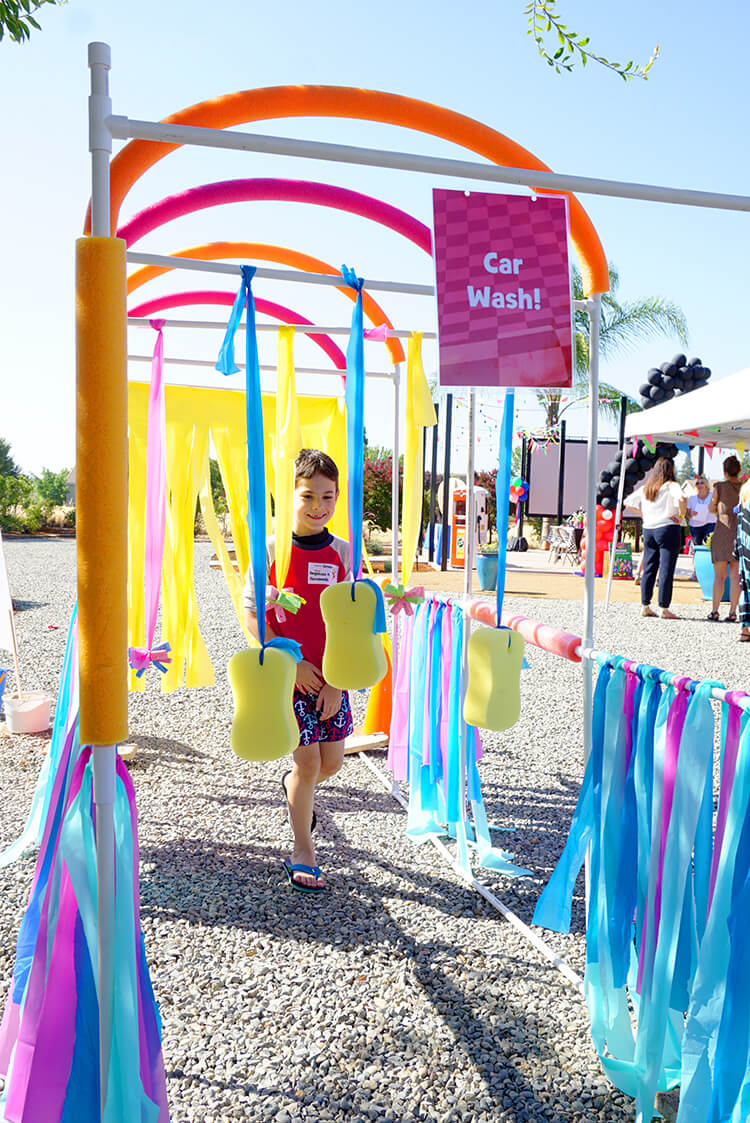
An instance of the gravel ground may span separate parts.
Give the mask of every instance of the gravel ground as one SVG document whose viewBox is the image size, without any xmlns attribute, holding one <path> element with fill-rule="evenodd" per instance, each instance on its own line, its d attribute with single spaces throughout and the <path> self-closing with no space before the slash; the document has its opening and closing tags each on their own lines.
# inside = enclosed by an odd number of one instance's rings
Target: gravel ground
<svg viewBox="0 0 750 1123">
<path fill-rule="evenodd" d="M 130 767 L 137 793 L 140 821 L 142 916 L 153 983 L 164 1021 L 164 1052 L 173 1121 L 278 1120 L 413 1121 L 632 1120 L 633 1106 L 604 1080 L 590 1038 L 585 1003 L 554 968 L 485 902 L 460 884 L 429 844 L 417 848 L 404 837 L 405 814 L 355 755 L 318 797 L 318 859 L 329 880 L 329 891 L 317 898 L 291 892 L 279 865 L 291 845 L 279 784 L 284 764 L 250 765 L 235 759 L 228 746 L 232 704 L 226 677 L 226 660 L 243 642 L 221 575 L 208 567 L 209 544 L 196 544 L 197 588 L 203 631 L 216 671 L 216 687 L 161 696 L 155 673 L 145 694 L 130 697 L 130 736 L 140 747 Z M 526 922 L 563 845 L 581 778 L 580 668 L 531 647 L 520 723 L 506 735 L 487 735 L 481 771 L 490 824 L 505 830 L 496 837 L 534 877 L 512 881 L 482 870 L 481 879 Z M 75 543 L 68 539 L 10 539 L 5 544 L 26 687 L 56 690 L 75 587 Z M 597 606 L 596 646 L 698 677 L 720 678 L 736 689 L 748 687 L 748 670 L 733 627 L 705 623 L 705 606 L 696 603 L 680 621 L 643 620 L 634 605 Z M 0 734 L 0 848 L 18 836 L 27 812 L 46 739 Z M 0 872 L 0 993 L 8 992 L 17 933 L 33 870 L 31 858 Z M 512 598 L 514 610 L 578 633 L 582 608 L 574 602 Z M 541 935 L 580 973 L 585 962 L 580 881 L 569 936 Z M 363 713 L 364 697 L 354 695 L 355 718 Z"/>
</svg>

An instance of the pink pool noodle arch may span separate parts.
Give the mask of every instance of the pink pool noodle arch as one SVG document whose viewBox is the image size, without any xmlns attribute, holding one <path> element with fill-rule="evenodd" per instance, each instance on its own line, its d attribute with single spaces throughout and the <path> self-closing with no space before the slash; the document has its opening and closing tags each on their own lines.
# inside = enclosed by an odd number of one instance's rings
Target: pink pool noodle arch
<svg viewBox="0 0 750 1123">
<path fill-rule="evenodd" d="M 349 189 L 311 181 L 274 178 L 254 178 L 220 181 L 202 185 L 165 198 L 139 212 L 131 219 L 119 227 L 117 233 L 130 246 L 150 232 L 168 222 L 193 212 L 215 206 L 247 201 L 280 201 L 299 202 L 328 207 L 354 214 L 380 223 L 407 238 L 431 255 L 431 231 L 426 225 L 407 213 L 385 202 Z"/>
<path fill-rule="evenodd" d="M 196 290 L 169 294 L 143 302 L 130 309 L 128 315 L 132 316 L 147 317 L 167 309 L 199 304 L 215 304 L 229 306 L 233 305 L 236 295 L 230 292 L 203 290 Z M 311 325 L 312 322 L 294 311 L 274 302 L 255 297 L 256 311 L 274 318 L 288 324 Z M 320 346 L 338 370 L 346 370 L 346 357 L 330 336 L 317 334 L 309 337 Z"/>
</svg>

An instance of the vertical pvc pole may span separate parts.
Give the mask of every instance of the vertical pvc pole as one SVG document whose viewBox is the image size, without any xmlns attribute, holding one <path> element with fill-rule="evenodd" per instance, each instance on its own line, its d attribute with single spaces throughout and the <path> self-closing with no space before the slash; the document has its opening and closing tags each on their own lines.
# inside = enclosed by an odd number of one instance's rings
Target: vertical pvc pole
<svg viewBox="0 0 750 1123">
<path fill-rule="evenodd" d="M 96 849 L 97 871 L 99 1040 L 100 1104 L 103 1119 L 106 1100 L 113 1023 L 114 967 L 114 883 L 115 869 L 114 836 L 115 768 L 116 744 L 92 745 L 93 769 L 93 792 L 96 809 Z M 88 47 L 88 63 L 90 72 L 89 123 L 89 147 L 91 155 L 92 181 L 91 231 L 93 237 L 109 238 L 111 233 L 110 206 L 110 159 L 112 148 L 111 136 L 105 122 L 112 110 L 109 92 L 110 47 L 104 43 L 90 43 Z M 86 470 L 77 457 L 79 484 Z M 106 574 L 100 572 L 98 580 L 106 581 Z M 124 595 L 124 590 L 115 590 L 115 596 Z"/>
<path fill-rule="evenodd" d="M 601 311 L 601 294 L 594 294 L 593 298 L 587 301 L 590 329 L 589 352 L 589 390 L 586 513 L 587 554 L 585 572 L 583 610 L 583 648 L 594 648 L 593 626 L 594 622 L 594 581 L 595 571 L 594 554 L 595 536 L 598 422 L 599 368 L 599 342 Z M 592 743 L 593 688 L 592 661 L 586 658 L 582 661 L 583 675 L 584 743 L 584 761 L 588 760 Z"/>
<path fill-rule="evenodd" d="M 450 486 L 451 446 L 452 426 L 452 410 L 453 396 L 451 392 L 446 395 L 445 422 L 445 434 L 443 496 L 441 548 L 440 568 L 444 573 L 447 569 L 447 562 L 449 550 Z"/>
<path fill-rule="evenodd" d="M 472 594 L 475 528 L 474 461 L 475 427 L 475 389 L 470 389 L 469 394 L 467 431 L 468 435 L 466 501 L 466 521 L 464 563 L 464 591 L 466 605 Z M 462 652 L 461 727 L 459 773 L 460 811 L 462 816 L 466 815 L 468 733 L 466 724 L 463 720 L 463 706 L 468 683 L 468 645 L 471 627 L 471 618 L 465 609 L 463 619 Z"/>
<path fill-rule="evenodd" d="M 524 517 L 528 502 L 528 497 L 518 505 L 517 512 L 517 521 L 516 534 L 519 539 L 523 536 L 524 521 Z M 527 438 L 524 436 L 521 443 L 521 477 L 528 483 L 530 483 L 529 476 L 527 470 Z"/>
<path fill-rule="evenodd" d="M 559 458 L 558 475 L 558 494 L 557 517 L 558 525 L 562 524 L 564 516 L 564 495 L 565 473 L 565 459 L 566 421 L 563 419 L 560 423 Z"/>
<path fill-rule="evenodd" d="M 436 424 L 433 428 L 432 437 L 431 468 L 429 519 L 428 559 L 431 564 L 434 560 L 435 534 L 435 516 L 437 481 L 437 461 L 439 426 L 439 405 L 435 403 Z"/>
<path fill-rule="evenodd" d="M 622 520 L 622 515 L 625 479 L 625 455 L 623 451 L 618 488 L 618 491 L 615 514 L 615 523 L 610 555 L 605 602 L 605 608 L 608 609 L 610 602 L 611 591 L 613 576 L 614 557 L 619 537 Z"/>
<path fill-rule="evenodd" d="M 394 409 L 392 476 L 392 528 L 391 579 L 394 584 L 399 584 L 399 551 L 398 540 L 399 518 L 399 467 L 400 445 L 400 391 L 401 375 L 400 366 L 396 364 L 393 371 Z M 398 671 L 399 647 L 399 618 L 397 614 L 392 616 L 392 697 L 394 704 Z M 398 791 L 397 780 L 393 777 L 393 790 Z"/>
</svg>

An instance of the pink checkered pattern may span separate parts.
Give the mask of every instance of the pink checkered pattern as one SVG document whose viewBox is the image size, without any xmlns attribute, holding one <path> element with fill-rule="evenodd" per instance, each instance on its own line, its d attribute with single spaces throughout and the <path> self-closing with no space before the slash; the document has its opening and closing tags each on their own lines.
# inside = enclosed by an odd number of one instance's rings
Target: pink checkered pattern
<svg viewBox="0 0 750 1123">
<path fill-rule="evenodd" d="M 503 195 L 437 189 L 433 191 L 435 256 L 441 386 L 514 387 L 567 387 L 572 383 L 571 299 L 567 236 L 567 201 L 564 197 Z M 471 307 L 467 294 L 468 285 L 495 293 L 518 293 L 519 288 L 532 297 L 532 309 Z M 494 250 L 499 258 L 524 259 L 517 275 L 487 272 L 483 263 L 486 253 Z M 539 296 L 539 309 L 533 308 L 535 289 Z"/>
</svg>

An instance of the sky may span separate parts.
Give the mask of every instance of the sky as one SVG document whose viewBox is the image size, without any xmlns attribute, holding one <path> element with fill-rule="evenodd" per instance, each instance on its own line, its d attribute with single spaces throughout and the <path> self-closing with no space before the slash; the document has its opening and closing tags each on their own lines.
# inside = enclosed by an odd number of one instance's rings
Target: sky
<svg viewBox="0 0 750 1123">
<path fill-rule="evenodd" d="M 477 0 L 462 6 L 439 0 L 382 0 L 376 8 L 337 0 L 256 4 L 254 0 L 180 1 L 71 0 L 39 12 L 41 27 L 25 45 L 0 41 L 0 253 L 0 432 L 24 472 L 73 466 L 75 441 L 74 243 L 80 235 L 91 184 L 87 145 L 88 41 L 106 41 L 112 48 L 111 93 L 114 113 L 153 121 L 205 99 L 252 87 L 308 83 L 375 88 L 436 103 L 482 121 L 526 147 L 557 172 L 738 194 L 750 194 L 746 60 L 750 10 L 744 0 L 727 0 L 715 18 L 695 1 L 559 0 L 559 13 L 605 57 L 645 62 L 658 42 L 661 54 L 647 81 L 626 82 L 595 64 L 559 76 L 544 63 L 527 34 L 523 0 Z M 699 356 L 717 379 L 750 365 L 747 326 L 749 215 L 580 195 L 620 279 L 620 300 L 662 295 L 683 308 L 689 327 L 689 357 Z M 161 254 L 219 239 L 265 241 L 300 250 L 371 278 L 433 284 L 433 266 L 426 254 L 393 233 L 358 217 L 298 204 L 246 203 L 188 215 L 148 235 L 137 248 Z M 463 182 L 418 174 L 247 153 L 182 148 L 148 171 L 123 202 L 122 219 L 165 196 L 208 182 L 239 177 L 275 176 L 335 183 L 388 201 L 431 225 L 433 186 L 463 187 Z M 248 130 L 465 159 L 465 151 L 434 138 L 376 123 L 317 119 L 254 123 Z M 292 307 L 315 322 L 344 326 L 350 321 L 351 303 L 335 290 L 265 281 L 255 294 Z M 634 396 L 648 369 L 683 349 L 664 337 L 604 363 L 601 377 Z M 436 328 L 434 299 L 382 293 L 381 303 L 397 328 L 430 332 Z M 391 445 L 392 409 L 386 383 L 368 386 L 365 424 L 370 444 Z M 166 356 L 215 359 L 220 343 L 219 332 L 166 330 Z M 478 467 L 490 466 L 497 454 L 498 393 L 482 395 L 476 451 Z M 532 429 L 543 422 L 531 391 L 519 394 L 516 427 Z M 139 290 L 143 297 L 197 285 L 197 277 L 173 274 Z M 221 376 L 209 370 L 168 367 L 170 380 L 217 385 Z M 453 448 L 459 464 L 466 451 L 466 399 L 458 400 Z M 341 380 L 299 375 L 300 392 L 336 393 Z M 129 352 L 149 355 L 154 341 L 150 330 L 130 329 Z M 322 352 L 307 339 L 297 339 L 297 365 L 319 365 Z M 569 436 L 586 435 L 586 409 L 581 406 L 567 410 Z M 368 369 L 389 369 L 383 344 L 367 345 Z M 436 347 L 425 340 L 424 363 L 429 377 L 437 370 Z M 234 280 L 201 275 L 199 287 L 236 287 Z M 261 362 L 274 362 L 274 335 L 263 336 Z M 219 319 L 216 308 L 172 314 Z M 145 378 L 149 367 L 133 363 L 129 376 Z"/>
</svg>

